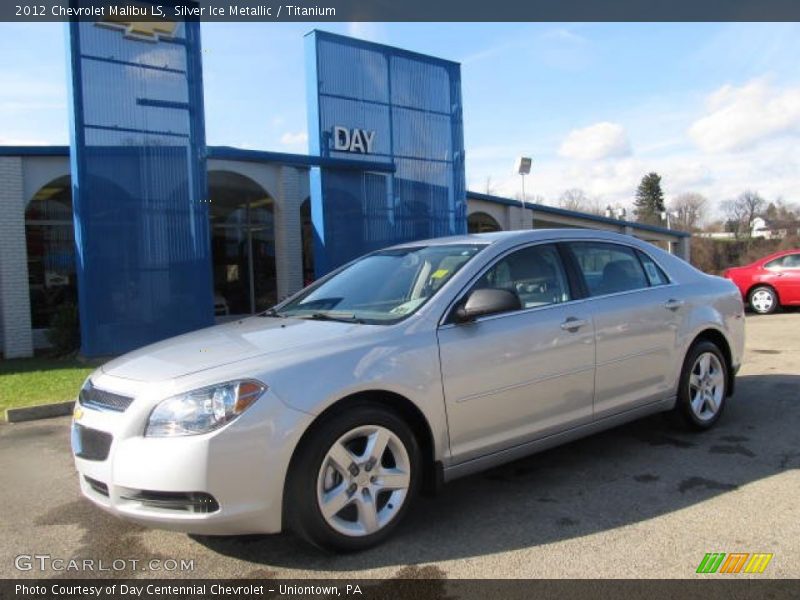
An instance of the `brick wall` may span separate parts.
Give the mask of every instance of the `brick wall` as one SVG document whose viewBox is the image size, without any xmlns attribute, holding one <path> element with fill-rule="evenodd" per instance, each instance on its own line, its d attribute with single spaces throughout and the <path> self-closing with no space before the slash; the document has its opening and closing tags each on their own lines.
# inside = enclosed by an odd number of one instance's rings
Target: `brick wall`
<svg viewBox="0 0 800 600">
<path fill-rule="evenodd" d="M 284 165 L 280 169 L 275 211 L 275 228 L 277 287 L 279 300 L 301 289 L 303 284 L 302 261 L 302 249 L 300 207 L 303 200 L 301 181 L 308 176 L 307 171 Z"/>
<path fill-rule="evenodd" d="M 22 159 L 18 157 L 0 157 L 0 333 L 4 358 L 10 358 L 31 356 L 33 352 L 28 277 L 24 214 L 25 210 L 25 199 L 23 193 L 23 172 Z"/>
</svg>

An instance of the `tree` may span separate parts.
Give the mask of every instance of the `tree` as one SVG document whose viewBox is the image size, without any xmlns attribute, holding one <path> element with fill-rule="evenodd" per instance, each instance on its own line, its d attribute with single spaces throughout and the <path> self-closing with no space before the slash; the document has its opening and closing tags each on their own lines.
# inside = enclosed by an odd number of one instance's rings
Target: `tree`
<svg viewBox="0 0 800 600">
<path fill-rule="evenodd" d="M 766 201 L 756 192 L 748 190 L 741 194 L 735 199 L 724 201 L 721 205 L 722 210 L 726 218 L 729 231 L 733 232 L 737 238 L 743 238 L 750 239 L 752 236 L 752 227 L 754 219 L 759 216 L 763 209 Z"/>
<path fill-rule="evenodd" d="M 602 210 L 598 198 L 590 198 L 581 188 L 571 188 L 564 191 L 559 197 L 556 204 L 560 208 L 576 212 L 581 212 L 596 215 L 602 215 Z"/>
<path fill-rule="evenodd" d="M 486 179 L 485 188 L 485 194 L 490 195 L 494 195 L 495 193 L 495 187 L 492 181 L 492 178 L 490 174 Z"/>
<path fill-rule="evenodd" d="M 795 205 L 786 203 L 783 198 L 780 197 L 769 203 L 760 216 L 768 220 L 780 222 L 783 221 L 796 221 L 800 216 L 800 209 Z"/>
<path fill-rule="evenodd" d="M 684 231 L 690 232 L 698 229 L 705 215 L 705 208 L 708 200 L 702 195 L 695 193 L 686 193 L 678 196 L 670 203 L 670 212 L 674 215 L 672 223 L 675 228 Z"/>
<path fill-rule="evenodd" d="M 637 189 L 635 203 L 635 212 L 638 222 L 654 224 L 660 224 L 661 220 L 661 214 L 665 209 L 663 192 L 661 186 L 661 176 L 654 172 L 651 172 L 644 176 Z"/>
<path fill-rule="evenodd" d="M 579 212 L 585 211 L 587 208 L 589 203 L 589 199 L 586 193 L 581 188 L 572 188 L 564 191 L 558 199 L 558 207 L 568 210 Z"/>
</svg>

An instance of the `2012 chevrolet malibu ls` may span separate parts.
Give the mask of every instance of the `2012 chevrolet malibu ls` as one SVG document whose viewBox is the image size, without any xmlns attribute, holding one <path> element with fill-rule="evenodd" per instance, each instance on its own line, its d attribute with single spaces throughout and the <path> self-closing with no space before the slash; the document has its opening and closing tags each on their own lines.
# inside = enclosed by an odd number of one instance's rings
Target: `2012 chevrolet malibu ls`
<svg viewBox="0 0 800 600">
<path fill-rule="evenodd" d="M 73 422 L 73 450 L 83 495 L 111 513 L 145 525 L 206 534 L 271 533 L 290 527 L 316 545 L 335 550 L 358 550 L 380 542 L 396 527 L 418 493 L 446 481 L 659 411 L 668 411 L 692 429 L 708 429 L 720 418 L 741 361 L 745 336 L 741 294 L 730 281 L 704 274 L 661 249 L 627 236 L 578 229 L 493 233 L 415 242 L 376 252 L 347 264 L 263 314 L 183 335 L 135 351 L 105 364 L 88 378 L 80 393 Z"/>
</svg>

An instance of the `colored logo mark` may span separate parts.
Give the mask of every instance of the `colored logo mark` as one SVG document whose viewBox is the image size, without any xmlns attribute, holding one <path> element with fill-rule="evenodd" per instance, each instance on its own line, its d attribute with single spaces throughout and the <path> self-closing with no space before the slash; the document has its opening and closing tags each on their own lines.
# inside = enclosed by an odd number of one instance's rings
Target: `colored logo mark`
<svg viewBox="0 0 800 600">
<path fill-rule="evenodd" d="M 123 17 L 113 16 L 109 15 L 102 21 L 97 22 L 98 25 L 122 29 L 126 37 L 146 41 L 155 42 L 163 38 L 169 39 L 175 36 L 178 23 L 174 21 L 152 21 L 136 22 L 127 20 Z"/>
<path fill-rule="evenodd" d="M 773 558 L 773 553 L 706 553 L 704 557 L 697 568 L 696 572 L 704 574 L 715 574 L 762 573 Z"/>
</svg>

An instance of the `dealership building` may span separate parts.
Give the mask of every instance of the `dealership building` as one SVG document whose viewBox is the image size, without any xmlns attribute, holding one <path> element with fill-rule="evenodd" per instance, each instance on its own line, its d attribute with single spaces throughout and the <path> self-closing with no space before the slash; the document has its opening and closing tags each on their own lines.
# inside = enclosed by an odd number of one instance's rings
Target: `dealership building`
<svg viewBox="0 0 800 600">
<path fill-rule="evenodd" d="M 182 22 L 163 30 L 117 22 L 70 24 L 71 146 L 0 147 L 0 351 L 5 358 L 29 356 L 47 345 L 47 330 L 62 305 L 79 304 L 83 353 L 91 357 L 116 354 L 165 337 L 232 318 L 262 311 L 317 277 L 363 253 L 398 242 L 454 234 L 527 228 L 580 227 L 619 232 L 658 243 L 688 260 L 689 236 L 681 232 L 561 209 L 466 191 L 459 64 L 403 50 L 316 31 L 306 37 L 310 153 L 300 155 L 205 145 L 198 24 Z M 158 63 L 151 62 L 153 46 L 159 46 Z"/>
</svg>

